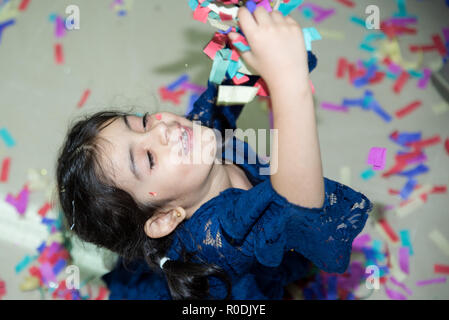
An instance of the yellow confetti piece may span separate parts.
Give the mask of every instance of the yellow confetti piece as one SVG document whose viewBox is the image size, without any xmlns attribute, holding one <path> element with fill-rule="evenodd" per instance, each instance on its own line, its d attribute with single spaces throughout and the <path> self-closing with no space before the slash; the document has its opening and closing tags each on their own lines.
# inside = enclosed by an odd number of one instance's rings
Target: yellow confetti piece
<svg viewBox="0 0 449 320">
<path fill-rule="evenodd" d="M 351 170 L 349 166 L 344 166 L 340 168 L 340 180 L 342 184 L 349 186 L 351 185 Z"/>
<path fill-rule="evenodd" d="M 323 38 L 324 39 L 343 40 L 345 39 L 345 34 L 339 31 L 324 29 L 318 29 L 319 32 Z"/>
<path fill-rule="evenodd" d="M 0 23 L 4 22 L 8 20 L 16 18 L 18 15 L 19 14 L 17 1 L 10 1 L 5 4 L 0 11 Z"/>
<path fill-rule="evenodd" d="M 448 256 L 449 256 L 449 244 L 448 240 L 437 230 L 435 229 L 429 233 L 429 237 L 435 244 L 438 247 Z"/>
<path fill-rule="evenodd" d="M 442 102 L 433 106 L 432 107 L 433 112 L 437 115 L 440 115 L 448 111 L 449 110 L 449 106 L 446 102 Z"/>
<path fill-rule="evenodd" d="M 390 261 L 391 265 L 390 270 L 391 273 L 395 278 L 397 280 L 400 282 L 402 282 L 406 279 L 407 275 L 400 269 L 397 258 L 394 254 L 390 252 Z"/>
<path fill-rule="evenodd" d="M 259 87 L 239 86 L 233 86 L 219 85 L 218 90 L 217 105 L 240 104 L 245 104 L 253 100 L 259 90 Z"/>
<path fill-rule="evenodd" d="M 19 287 L 21 291 L 30 291 L 34 290 L 38 288 L 40 284 L 40 282 L 38 278 L 33 276 L 26 276 L 24 280 L 20 285 L 20 287 Z"/>
<path fill-rule="evenodd" d="M 421 197 L 417 197 L 413 199 L 410 202 L 403 206 L 400 206 L 396 208 L 396 213 L 399 217 L 403 218 L 408 215 L 412 212 L 414 211 L 424 204 L 424 202 Z"/>
</svg>

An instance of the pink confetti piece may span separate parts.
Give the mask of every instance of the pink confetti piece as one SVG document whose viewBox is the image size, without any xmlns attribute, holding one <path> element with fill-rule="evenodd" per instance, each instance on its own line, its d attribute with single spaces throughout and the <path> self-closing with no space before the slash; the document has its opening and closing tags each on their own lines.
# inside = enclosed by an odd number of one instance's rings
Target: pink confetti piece
<svg viewBox="0 0 449 320">
<path fill-rule="evenodd" d="M 418 286 L 422 286 L 426 285 L 442 283 L 446 283 L 447 278 L 445 277 L 439 277 L 441 278 L 436 278 L 427 280 L 423 280 L 416 282 L 417 287 Z"/>
<path fill-rule="evenodd" d="M 372 147 L 369 152 L 368 158 L 367 160 L 367 164 L 372 164 L 374 170 L 383 170 L 385 166 L 386 152 L 386 148 L 376 147 Z"/>
<path fill-rule="evenodd" d="M 53 269 L 50 263 L 46 262 L 40 266 L 40 270 L 44 281 L 44 283 L 52 282 L 56 282 L 56 278 L 53 272 Z"/>
<path fill-rule="evenodd" d="M 162 116 L 160 114 L 156 114 L 155 117 L 157 120 L 161 120 Z"/>
<path fill-rule="evenodd" d="M 407 247 L 400 247 L 399 250 L 399 264 L 400 268 L 404 273 L 409 274 L 409 248 Z"/>
</svg>

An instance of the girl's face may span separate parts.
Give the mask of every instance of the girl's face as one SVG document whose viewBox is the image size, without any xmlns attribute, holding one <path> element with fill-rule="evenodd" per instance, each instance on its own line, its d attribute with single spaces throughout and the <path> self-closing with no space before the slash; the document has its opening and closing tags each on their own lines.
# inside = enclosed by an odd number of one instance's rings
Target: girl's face
<svg viewBox="0 0 449 320">
<path fill-rule="evenodd" d="M 168 203 L 170 207 L 179 206 L 186 208 L 194 206 L 203 193 L 213 167 L 217 148 L 216 139 L 212 129 L 199 125 L 181 116 L 168 112 L 161 112 L 156 114 L 146 114 L 142 117 L 134 115 L 119 117 L 109 121 L 99 134 L 100 138 L 107 139 L 106 143 L 100 139 L 101 153 L 100 160 L 102 167 L 118 187 L 130 193 L 137 202 L 145 203 L 157 200 L 161 200 Z"/>
</svg>

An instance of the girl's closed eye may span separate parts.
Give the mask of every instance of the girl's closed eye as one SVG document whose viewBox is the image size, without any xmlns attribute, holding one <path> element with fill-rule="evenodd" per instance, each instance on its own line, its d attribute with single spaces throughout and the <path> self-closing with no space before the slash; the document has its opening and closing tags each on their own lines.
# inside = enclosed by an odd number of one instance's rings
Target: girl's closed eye
<svg viewBox="0 0 449 320">
<path fill-rule="evenodd" d="M 154 159 L 152 154 L 149 150 L 147 153 L 147 154 L 149 161 L 150 165 L 150 169 L 153 169 L 154 165 Z M 145 113 L 142 119 L 143 127 L 145 131 L 146 129 L 146 128 L 148 120 L 148 113 L 149 112 Z"/>
</svg>

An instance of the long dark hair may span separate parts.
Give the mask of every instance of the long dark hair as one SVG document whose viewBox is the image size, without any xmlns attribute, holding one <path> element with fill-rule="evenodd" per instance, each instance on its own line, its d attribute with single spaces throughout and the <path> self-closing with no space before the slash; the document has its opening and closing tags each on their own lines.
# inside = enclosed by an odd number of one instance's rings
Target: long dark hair
<svg viewBox="0 0 449 320">
<path fill-rule="evenodd" d="M 100 149 L 98 133 L 103 129 L 105 124 L 110 120 L 131 113 L 119 111 L 100 111 L 92 115 L 88 115 L 71 126 L 58 155 L 56 174 L 59 202 L 65 217 L 65 224 L 82 240 L 117 253 L 125 263 L 143 259 L 154 272 L 160 269 L 159 262 L 167 253 L 173 240 L 173 234 L 153 240 L 144 233 L 144 224 L 155 212 L 163 207 L 164 203 L 139 203 L 127 192 L 117 187 L 111 179 L 107 177 L 99 162 Z M 194 255 L 182 248 L 181 260 L 169 260 L 165 262 L 163 269 L 172 298 L 176 300 L 183 299 L 212 299 L 217 297 L 209 297 L 209 277 L 215 277 L 223 281 L 227 288 L 227 295 L 224 299 L 230 299 L 231 291 L 231 284 L 228 276 L 225 271 L 216 265 L 205 263 L 195 263 L 191 261 Z"/>
</svg>

